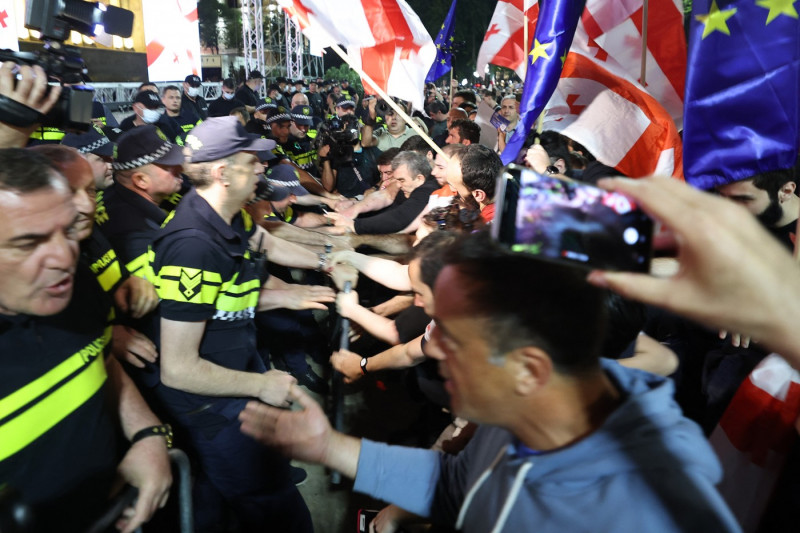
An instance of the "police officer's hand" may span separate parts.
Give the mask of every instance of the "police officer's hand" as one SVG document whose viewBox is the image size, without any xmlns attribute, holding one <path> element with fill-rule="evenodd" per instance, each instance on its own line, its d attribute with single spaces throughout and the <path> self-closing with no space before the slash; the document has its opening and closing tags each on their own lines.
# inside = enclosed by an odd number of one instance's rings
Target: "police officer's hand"
<svg viewBox="0 0 800 533">
<path fill-rule="evenodd" d="M 121 362 L 126 362 L 139 368 L 145 368 L 145 361 L 155 363 L 158 357 L 158 353 L 154 344 L 143 334 L 131 328 L 121 325 L 113 325 L 112 342 L 112 354 Z"/>
<path fill-rule="evenodd" d="M 299 460 L 320 463 L 324 461 L 333 432 L 326 416 L 318 403 L 307 394 L 298 385 L 290 389 L 290 400 L 297 404 L 303 410 L 295 411 L 274 408 L 255 401 L 249 402 L 239 416 L 242 432 L 252 437 L 261 443 L 276 448 L 285 455 Z"/>
<path fill-rule="evenodd" d="M 124 481 L 139 489 L 138 496 L 134 505 L 124 510 L 116 525 L 122 533 L 131 533 L 149 520 L 158 508 L 163 508 L 167 501 L 170 487 L 172 483 L 172 477 L 165 439 L 155 436 L 142 439 L 132 445 L 117 468 L 118 472 Z"/>
<path fill-rule="evenodd" d="M 327 145 L 324 145 L 319 148 L 317 153 L 318 157 L 323 158 L 327 157 L 330 152 L 331 147 L 329 144 L 325 144 Z"/>
<path fill-rule="evenodd" d="M 159 298 L 152 283 L 142 278 L 135 276 L 131 276 L 114 292 L 114 299 L 116 304 L 122 312 L 130 314 L 133 318 L 140 318 L 154 309 L 159 304 Z"/>
<path fill-rule="evenodd" d="M 287 372 L 276 370 L 270 370 L 261 375 L 263 376 L 263 383 L 258 398 L 263 402 L 278 407 L 287 407 L 291 405 L 290 390 L 296 384 L 297 380 Z"/>
<path fill-rule="evenodd" d="M 363 374 L 361 370 L 360 363 L 362 356 L 351 351 L 342 349 L 333 353 L 330 359 L 333 368 L 343 374 L 345 383 L 351 383 L 361 378 Z"/>
</svg>

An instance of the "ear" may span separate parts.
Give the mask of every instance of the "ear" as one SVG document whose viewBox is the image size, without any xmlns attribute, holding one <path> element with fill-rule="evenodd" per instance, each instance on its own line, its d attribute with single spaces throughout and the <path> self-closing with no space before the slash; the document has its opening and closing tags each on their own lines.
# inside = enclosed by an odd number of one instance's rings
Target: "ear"
<svg viewBox="0 0 800 533">
<path fill-rule="evenodd" d="M 139 171 L 134 171 L 130 178 L 132 183 L 137 189 L 146 190 L 148 189 L 150 182 L 150 177 L 146 173 Z"/>
<path fill-rule="evenodd" d="M 539 348 L 532 346 L 526 346 L 514 350 L 506 356 L 510 369 L 513 374 L 512 378 L 514 382 L 514 392 L 521 396 L 527 396 L 535 393 L 548 384 L 553 372 L 552 361 L 547 353 Z"/>
<path fill-rule="evenodd" d="M 230 183 L 230 179 L 226 176 L 224 171 L 227 166 L 226 162 L 224 160 L 216 163 L 212 166 L 210 171 L 212 177 L 214 181 L 219 181 L 223 186 L 227 187 Z"/>
<path fill-rule="evenodd" d="M 560 158 L 555 161 L 554 166 L 555 166 L 559 169 L 559 173 L 563 175 L 566 171 L 566 163 L 563 158 Z"/>
<path fill-rule="evenodd" d="M 480 189 L 472 190 L 472 194 L 475 199 L 479 204 L 483 204 L 487 198 L 486 192 Z"/>
<path fill-rule="evenodd" d="M 797 187 L 796 183 L 789 181 L 782 185 L 778 193 L 779 199 L 782 202 L 786 201 L 794 195 Z"/>
</svg>

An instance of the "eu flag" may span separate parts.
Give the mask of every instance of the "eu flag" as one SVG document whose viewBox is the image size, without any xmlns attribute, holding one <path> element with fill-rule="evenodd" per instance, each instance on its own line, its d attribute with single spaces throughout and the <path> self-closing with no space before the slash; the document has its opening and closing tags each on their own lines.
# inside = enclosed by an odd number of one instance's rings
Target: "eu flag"
<svg viewBox="0 0 800 533">
<path fill-rule="evenodd" d="M 690 30 L 684 125 L 684 169 L 686 181 L 699 188 L 706 189 L 744 179 L 760 173 L 790 168 L 796 163 L 800 141 L 798 124 L 800 120 L 800 21 L 794 0 L 694 0 Z"/>
<path fill-rule="evenodd" d="M 452 66 L 452 48 L 454 41 L 454 19 L 457 0 L 453 0 L 451 6 L 438 34 L 434 41 L 437 51 L 436 57 L 425 80 L 426 82 L 433 82 L 451 70 Z"/>
<path fill-rule="evenodd" d="M 516 128 L 501 156 L 502 163 L 507 164 L 515 160 L 528 134 L 555 90 L 559 80 L 564 63 L 575 33 L 578 21 L 585 5 L 585 0 L 541 0 L 539 14 L 531 50 L 527 57 L 528 65 L 520 107 L 520 125 Z"/>
</svg>

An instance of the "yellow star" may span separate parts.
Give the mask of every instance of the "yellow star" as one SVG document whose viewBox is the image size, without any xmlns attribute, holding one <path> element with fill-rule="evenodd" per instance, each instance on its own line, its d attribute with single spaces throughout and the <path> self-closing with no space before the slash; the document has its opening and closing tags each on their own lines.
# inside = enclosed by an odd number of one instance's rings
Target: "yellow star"
<svg viewBox="0 0 800 533">
<path fill-rule="evenodd" d="M 568 52 L 566 49 L 563 54 L 560 58 L 561 59 L 562 67 L 563 69 Z"/>
<path fill-rule="evenodd" d="M 716 30 L 730 36 L 730 31 L 727 25 L 726 21 L 736 13 L 737 9 L 733 8 L 722 11 L 719 10 L 716 0 L 712 0 L 711 8 L 709 13 L 704 15 L 696 15 L 695 18 L 700 22 L 704 24 L 702 39 L 704 39 L 709 35 Z"/>
<path fill-rule="evenodd" d="M 454 42 L 454 37 L 451 36 L 449 39 L 450 42 Z"/>
<path fill-rule="evenodd" d="M 437 49 L 441 49 L 441 44 L 437 44 L 435 45 Z"/>
<path fill-rule="evenodd" d="M 546 60 L 550 58 L 546 51 L 547 49 L 552 43 L 547 43 L 541 44 L 538 40 L 534 39 L 534 48 L 530 51 L 529 56 L 531 56 L 531 65 L 535 64 L 535 61 L 539 58 L 543 58 Z"/>
<path fill-rule="evenodd" d="M 769 11 L 766 22 L 767 25 L 780 15 L 784 15 L 798 19 L 798 13 L 793 4 L 798 0 L 756 0 L 756 4 L 764 8 L 769 9 Z"/>
<path fill-rule="evenodd" d="M 441 65 L 446 65 L 446 61 L 445 59 L 441 59 L 440 61 Z"/>
</svg>

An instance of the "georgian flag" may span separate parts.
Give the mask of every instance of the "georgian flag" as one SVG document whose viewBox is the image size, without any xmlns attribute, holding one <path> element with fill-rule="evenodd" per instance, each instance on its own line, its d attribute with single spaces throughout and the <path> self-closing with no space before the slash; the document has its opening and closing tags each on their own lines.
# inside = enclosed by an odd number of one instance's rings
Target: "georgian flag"
<svg viewBox="0 0 800 533">
<path fill-rule="evenodd" d="M 19 49 L 17 26 L 15 15 L 14 0 L 0 0 L 0 49 L 8 49 L 18 51 Z"/>
<path fill-rule="evenodd" d="M 346 47 L 350 64 L 361 69 L 387 94 L 410 102 L 418 109 L 423 109 L 423 91 L 425 78 L 436 56 L 436 49 L 434 43 L 418 16 L 404 0 L 338 0 L 334 2 L 327 0 L 278 0 L 281 7 L 291 16 L 311 42 L 312 49 L 317 50 L 336 44 Z M 367 93 L 376 92 L 366 81 L 362 80 Z"/>
<path fill-rule="evenodd" d="M 482 73 L 488 64 L 493 64 L 514 70 L 521 79 L 525 79 L 525 64 L 523 60 L 528 54 L 533 37 L 539 8 L 535 0 L 499 0 L 496 7 L 488 29 L 478 54 L 476 71 Z M 523 43 L 524 38 L 523 21 L 526 10 L 528 14 L 528 43 Z"/>
</svg>

